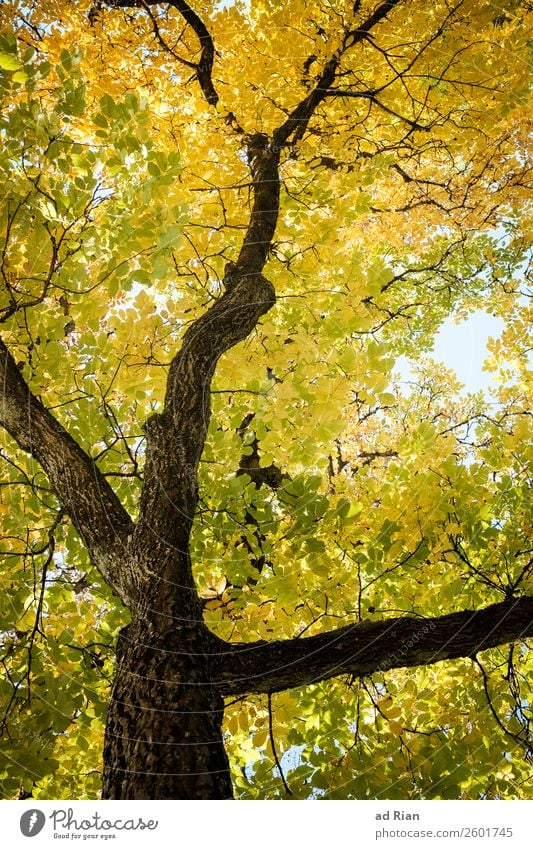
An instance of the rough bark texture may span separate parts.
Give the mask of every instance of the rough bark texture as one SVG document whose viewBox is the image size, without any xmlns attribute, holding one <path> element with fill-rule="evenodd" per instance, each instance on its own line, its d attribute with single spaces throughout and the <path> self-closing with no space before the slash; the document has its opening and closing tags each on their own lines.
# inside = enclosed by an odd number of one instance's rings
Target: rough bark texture
<svg viewBox="0 0 533 849">
<path fill-rule="evenodd" d="M 197 483 L 197 469 L 208 429 L 210 414 L 210 383 L 218 359 L 226 351 L 249 334 L 259 319 L 275 303 L 274 288 L 261 274 L 251 274 L 235 282 L 216 304 L 188 330 L 184 337 L 182 347 L 170 366 L 164 412 L 149 419 L 146 427 L 147 441 L 145 481 L 141 498 L 139 519 L 133 535 L 132 548 L 139 564 L 147 564 L 147 580 L 160 582 L 160 591 L 157 597 L 162 615 L 187 618 L 196 593 L 188 556 L 189 535 L 198 500 Z"/>
<path fill-rule="evenodd" d="M 233 796 L 228 763 L 222 736 L 223 699 L 212 683 L 207 650 L 211 635 L 200 625 L 188 628 L 178 628 L 165 634 L 154 634 L 145 620 L 134 622 L 122 631 L 117 651 L 117 671 L 108 716 L 104 752 L 103 797 L 110 799 L 225 799 Z"/>
</svg>

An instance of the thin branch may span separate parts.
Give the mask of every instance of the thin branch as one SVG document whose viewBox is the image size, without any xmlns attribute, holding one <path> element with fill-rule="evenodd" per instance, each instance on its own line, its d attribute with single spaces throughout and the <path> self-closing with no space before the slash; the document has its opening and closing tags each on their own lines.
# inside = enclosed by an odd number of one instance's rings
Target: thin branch
<svg viewBox="0 0 533 849">
<path fill-rule="evenodd" d="M 198 65 L 178 55 L 164 40 L 161 34 L 157 20 L 153 14 L 146 0 L 141 4 L 150 18 L 156 39 L 162 48 L 172 56 L 175 60 L 189 68 L 196 70 Z"/>
<path fill-rule="evenodd" d="M 488 675 L 484 667 L 477 657 L 474 657 L 474 661 L 480 670 L 482 675 L 483 687 L 489 708 L 497 724 L 504 734 L 526 750 L 526 754 L 530 755 L 533 749 L 533 744 L 531 740 L 528 740 L 519 735 L 512 732 L 506 727 L 500 718 L 494 706 L 490 693 Z"/>
<path fill-rule="evenodd" d="M 390 115 L 409 125 L 412 130 L 423 131 L 428 131 L 429 127 L 419 124 L 418 122 L 398 113 L 378 99 L 372 91 L 361 92 L 344 89 L 338 89 L 330 88 L 323 91 L 323 97 L 359 98 L 366 99 Z"/>
<path fill-rule="evenodd" d="M 269 728 L 269 737 L 275 763 L 282 781 L 286 794 L 291 796 L 293 795 L 288 785 L 277 753 L 273 731 L 272 695 L 268 692 L 268 706 Z"/>
</svg>

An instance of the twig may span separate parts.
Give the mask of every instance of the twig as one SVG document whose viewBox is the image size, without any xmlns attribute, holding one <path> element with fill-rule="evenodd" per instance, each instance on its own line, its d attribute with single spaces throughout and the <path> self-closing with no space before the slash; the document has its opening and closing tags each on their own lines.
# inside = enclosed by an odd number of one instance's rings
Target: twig
<svg viewBox="0 0 533 849">
<path fill-rule="evenodd" d="M 277 752 L 275 742 L 273 731 L 272 697 L 270 692 L 267 696 L 268 700 L 269 732 L 269 736 L 272 750 L 276 766 L 279 772 L 286 794 L 292 796 L 293 794 L 289 787 L 285 778 Z"/>
</svg>

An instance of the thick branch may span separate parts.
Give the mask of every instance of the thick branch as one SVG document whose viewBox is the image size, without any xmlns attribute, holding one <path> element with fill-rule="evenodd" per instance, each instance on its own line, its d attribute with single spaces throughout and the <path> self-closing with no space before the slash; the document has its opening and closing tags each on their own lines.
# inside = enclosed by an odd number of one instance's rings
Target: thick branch
<svg viewBox="0 0 533 849">
<path fill-rule="evenodd" d="M 218 640 L 213 658 L 215 682 L 224 696 L 231 696 L 279 691 L 315 683 L 336 676 L 347 674 L 359 677 L 390 669 L 426 665 L 461 657 L 472 657 L 482 650 L 533 636 L 533 597 L 523 597 L 475 611 L 467 610 L 439 617 L 420 619 L 405 617 L 379 622 L 363 622 L 311 637 L 273 642 L 262 641 L 242 644 L 229 644 Z"/>
<path fill-rule="evenodd" d="M 147 424 L 147 462 L 138 529 L 136 538 L 142 539 L 143 529 L 151 529 L 150 537 L 163 547 L 185 550 L 190 526 L 197 502 L 196 473 L 209 425 L 211 379 L 220 356 L 249 335 L 259 320 L 275 303 L 275 294 L 272 284 L 261 274 L 275 230 L 279 208 L 279 155 L 269 147 L 267 137 L 257 133 L 249 139 L 248 155 L 253 178 L 254 200 L 248 229 L 236 264 L 231 266 L 230 276 L 225 281 L 226 291 L 213 307 L 191 325 L 185 334 L 181 348 L 173 359 L 169 370 L 164 410 L 162 414 L 152 417 Z M 182 584 L 189 584 L 190 576 L 181 575 Z"/>
<path fill-rule="evenodd" d="M 253 205 L 248 229 L 234 271 L 234 276 L 260 273 L 265 265 L 277 224 L 280 200 L 279 161 L 279 150 L 270 144 L 267 136 L 261 132 L 250 137 L 248 141 L 247 155 L 252 174 L 253 184 Z"/>
<path fill-rule="evenodd" d="M 92 559 L 106 581 L 127 605 L 135 593 L 129 575 L 115 572 L 112 553 L 122 548 L 132 528 L 132 522 L 113 490 L 94 462 L 30 390 L 4 342 L 0 338 L 0 422 L 23 450 L 32 455 L 44 469 L 64 511 L 68 513 L 86 545 Z"/>
<path fill-rule="evenodd" d="M 280 204 L 279 151 L 270 145 L 268 137 L 260 132 L 247 137 L 247 154 L 252 176 L 253 203 L 248 227 L 236 264 L 228 263 L 224 280 L 225 292 L 215 305 L 189 327 L 183 338 L 182 346 L 171 362 L 163 412 L 151 417 L 146 426 L 146 467 L 138 521 L 133 540 L 133 552 L 138 562 L 158 564 L 157 575 L 152 575 L 151 585 L 158 598 L 158 608 L 179 619 L 196 618 L 199 610 L 188 552 L 188 538 L 197 503 L 197 468 L 203 450 L 210 418 L 210 392 L 211 382 L 219 357 L 250 334 L 259 320 L 275 303 L 274 287 L 262 274 L 276 228 Z M 195 30 L 207 55 L 209 76 L 212 62 L 212 43 L 205 28 L 186 4 L 175 0 L 174 5 Z"/>
<path fill-rule="evenodd" d="M 214 46 L 210 33 L 200 18 L 189 6 L 184 0 L 169 0 L 170 4 L 176 8 L 182 16 L 195 32 L 199 40 L 201 48 L 201 54 L 200 61 L 196 67 L 197 76 L 200 86 L 207 101 L 211 105 L 216 105 L 219 98 L 212 81 L 212 70 L 214 58 Z"/>
<path fill-rule="evenodd" d="M 322 73 L 315 87 L 306 98 L 301 101 L 293 110 L 287 119 L 273 134 L 274 145 L 281 147 L 291 140 L 295 143 L 302 138 L 309 122 L 315 111 L 333 85 L 343 55 L 348 50 L 365 39 L 374 26 L 384 19 L 389 12 L 403 0 L 384 0 L 376 9 L 360 26 L 353 30 L 345 32 L 341 48 L 336 52 L 326 64 Z"/>
<path fill-rule="evenodd" d="M 212 72 L 214 57 L 214 46 L 212 38 L 205 24 L 195 11 L 183 0 L 166 0 L 166 4 L 175 8 L 194 31 L 200 43 L 201 55 L 198 63 L 189 63 L 178 57 L 180 61 L 193 68 L 205 98 L 209 105 L 216 105 L 219 98 L 212 81 Z M 162 0 L 105 0 L 108 6 L 124 8 L 143 8 L 147 11 L 150 6 L 160 5 Z M 156 33 L 160 40 L 160 35 L 156 25 Z"/>
<path fill-rule="evenodd" d="M 247 337 L 261 316 L 275 304 L 275 294 L 272 285 L 260 274 L 251 274 L 241 278 L 228 289 L 216 304 L 195 322 L 185 334 L 182 346 L 172 363 L 169 372 L 164 410 L 162 414 L 152 417 L 147 424 L 147 462 L 138 533 L 142 535 L 142 527 L 145 523 L 152 527 L 157 525 L 159 540 L 176 545 L 177 523 L 186 524 L 192 520 L 197 501 L 196 484 L 196 472 L 205 441 L 210 415 L 210 384 L 218 360 L 222 354 Z M 184 546 L 185 539 L 180 538 L 179 545 Z"/>
</svg>

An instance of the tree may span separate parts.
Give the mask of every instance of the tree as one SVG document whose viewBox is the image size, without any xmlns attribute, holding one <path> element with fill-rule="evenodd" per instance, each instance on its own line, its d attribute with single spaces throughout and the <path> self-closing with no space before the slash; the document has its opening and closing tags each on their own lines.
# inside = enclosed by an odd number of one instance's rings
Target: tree
<svg viewBox="0 0 533 849">
<path fill-rule="evenodd" d="M 2 88 L 1 421 L 5 430 L 1 500 L 3 541 L 4 796 L 95 797 L 100 787 L 101 738 L 106 714 L 102 791 L 104 798 L 223 798 L 240 796 L 462 798 L 522 796 L 531 752 L 531 707 L 524 689 L 533 625 L 531 530 L 528 497 L 527 208 L 529 184 L 527 93 L 528 4 L 405 0 L 228 4 L 113 0 L 95 4 L 14 0 L 3 7 Z M 480 308 L 506 319 L 487 364 L 501 379 L 492 400 L 462 391 L 455 376 L 429 357 L 433 336 L 447 316 L 463 317 Z M 399 356 L 410 356 L 415 374 L 407 389 L 393 369 Z"/>
</svg>

